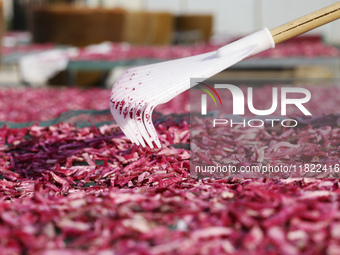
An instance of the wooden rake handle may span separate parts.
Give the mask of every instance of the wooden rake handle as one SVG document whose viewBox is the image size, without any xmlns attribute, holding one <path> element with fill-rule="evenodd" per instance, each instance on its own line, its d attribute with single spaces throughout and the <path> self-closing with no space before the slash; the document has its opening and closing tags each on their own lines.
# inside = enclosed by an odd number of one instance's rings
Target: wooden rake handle
<svg viewBox="0 0 340 255">
<path fill-rule="evenodd" d="M 277 44 L 284 41 L 301 34 L 340 18 L 340 1 L 334 4 L 299 18 L 287 23 L 275 28 L 270 31 L 274 41 L 276 45 Z"/>
</svg>

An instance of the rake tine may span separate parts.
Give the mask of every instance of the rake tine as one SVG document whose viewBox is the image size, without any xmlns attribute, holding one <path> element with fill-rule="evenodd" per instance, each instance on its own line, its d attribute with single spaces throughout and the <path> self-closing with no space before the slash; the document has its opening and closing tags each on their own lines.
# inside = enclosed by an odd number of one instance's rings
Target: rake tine
<svg viewBox="0 0 340 255">
<path fill-rule="evenodd" d="M 143 120 L 144 110 L 146 107 L 146 105 L 145 105 L 140 109 L 138 109 L 135 113 L 133 117 L 135 120 L 137 124 L 137 127 L 141 135 L 149 146 L 151 148 L 153 148 L 154 147 L 150 138 L 150 136 L 145 127 Z M 138 115 L 137 117 L 137 113 L 139 111 Z"/>
<path fill-rule="evenodd" d="M 144 141 L 143 137 L 139 131 L 138 126 L 137 128 L 136 121 L 133 119 L 129 119 L 127 122 L 126 126 L 130 129 L 132 134 L 130 135 L 134 136 L 134 137 L 138 142 L 138 144 L 142 145 L 144 148 L 146 145 Z"/>
<path fill-rule="evenodd" d="M 153 140 L 159 149 L 160 148 L 162 147 L 158 137 L 158 135 L 153 124 L 152 123 L 152 113 L 155 106 L 156 105 L 148 105 L 145 110 L 144 115 L 144 122 L 147 130 L 150 135 L 150 136 Z"/>
<path fill-rule="evenodd" d="M 126 136 L 132 143 L 137 143 L 135 144 L 139 145 L 138 140 L 136 140 L 134 136 L 133 136 L 129 126 L 128 126 L 122 121 L 118 120 L 118 117 L 117 120 L 118 125 L 122 127 L 122 130 Z"/>
<path fill-rule="evenodd" d="M 129 136 L 129 134 L 123 124 L 120 120 L 119 118 L 119 114 L 116 112 L 112 112 L 112 114 L 116 122 L 121 128 L 121 130 L 126 137 L 131 140 Z"/>
</svg>

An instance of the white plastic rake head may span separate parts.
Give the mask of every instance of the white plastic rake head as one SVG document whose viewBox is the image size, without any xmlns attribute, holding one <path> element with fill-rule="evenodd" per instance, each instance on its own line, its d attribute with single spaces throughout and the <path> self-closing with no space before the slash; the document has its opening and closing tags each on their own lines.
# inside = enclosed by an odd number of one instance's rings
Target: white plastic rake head
<svg viewBox="0 0 340 255">
<path fill-rule="evenodd" d="M 138 145 L 154 147 L 153 142 L 157 147 L 161 148 L 161 144 L 152 122 L 152 113 L 154 108 L 159 104 L 165 103 L 190 88 L 190 78 L 208 78 L 216 74 L 247 57 L 254 55 L 270 48 L 274 48 L 276 44 L 325 24 L 340 18 L 340 1 L 334 4 L 292 21 L 273 29 L 270 31 L 266 28 L 225 46 L 215 51 L 195 56 L 139 67 L 129 69 L 118 79 L 113 87 L 110 100 L 110 108 L 115 120 L 119 125 L 126 136 L 134 143 Z"/>
<path fill-rule="evenodd" d="M 128 69 L 116 82 L 112 90 L 110 101 L 110 108 L 114 118 L 121 128 L 124 133 L 130 140 L 138 145 L 146 146 L 147 143 L 153 149 L 153 141 L 160 149 L 161 145 L 157 133 L 152 122 L 152 113 L 154 108 L 159 104 L 165 103 L 190 88 L 190 78 L 208 78 L 249 56 L 276 46 L 269 31 L 267 28 L 259 31 L 221 48 L 217 51 L 180 59 L 149 65 Z"/>
</svg>

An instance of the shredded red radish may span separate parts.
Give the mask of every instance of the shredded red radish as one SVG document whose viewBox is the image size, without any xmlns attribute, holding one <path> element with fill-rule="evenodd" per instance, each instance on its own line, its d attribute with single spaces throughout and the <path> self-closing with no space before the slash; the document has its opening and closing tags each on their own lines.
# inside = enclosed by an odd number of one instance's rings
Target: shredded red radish
<svg viewBox="0 0 340 255">
<path fill-rule="evenodd" d="M 18 129 L 11 129 L 3 126 L 0 130 L 0 254 L 205 254 L 336 254 L 339 248 L 340 232 L 339 218 L 340 190 L 338 179 L 291 178 L 287 179 L 260 179 L 230 178 L 199 180 L 190 177 L 190 124 L 183 114 L 154 121 L 162 144 L 162 149 L 143 148 L 131 144 L 115 124 L 96 127 L 79 128 L 66 123 L 45 127 L 34 126 Z M 325 102 L 325 109 L 329 110 L 329 115 L 316 115 L 311 118 L 301 119 L 304 127 L 291 130 L 255 130 L 243 129 L 229 130 L 223 148 L 216 148 L 215 153 L 235 160 L 235 164 L 246 165 L 250 162 L 261 160 L 273 161 L 279 156 L 339 162 L 340 130 L 338 126 L 339 117 L 330 103 Z M 52 91 L 65 96 L 58 96 L 60 110 L 65 102 L 70 101 L 71 95 L 84 96 L 84 99 L 74 98 L 74 108 L 90 104 L 88 97 L 73 88 L 62 91 Z M 43 104 L 47 99 L 38 95 L 51 93 L 43 89 L 8 90 L 2 91 L 1 102 L 7 96 L 17 94 L 17 98 L 25 94 Z M 16 112 L 37 120 L 45 118 L 43 110 L 32 115 L 32 108 L 37 107 L 24 97 L 15 103 L 19 105 Z M 157 107 L 159 111 L 171 108 L 173 113 L 183 111 L 188 105 L 187 95 L 183 94 L 166 105 Z M 319 98 L 332 94 L 337 89 L 321 92 L 316 87 L 312 94 Z M 216 142 L 210 134 L 202 135 L 202 144 L 207 145 Z M 317 101 L 312 101 L 308 108 L 317 110 Z M 107 92 L 96 91 L 98 97 L 105 98 Z M 0 109 L 4 120 L 9 118 L 5 110 Z M 209 155 L 201 154 L 203 159 L 210 161 Z M 305 144 L 304 150 L 300 150 L 299 144 Z M 270 93 L 265 87 L 261 93 Z M 98 102 L 97 108 L 106 107 Z M 20 121 L 32 120 L 27 117 Z M 92 90 L 92 98 L 97 101 Z"/>
<path fill-rule="evenodd" d="M 202 44 L 204 45 L 189 46 L 177 45 L 175 46 L 171 45 L 158 47 L 152 46 L 133 46 L 126 44 L 114 43 L 116 44 L 111 44 L 109 50 L 104 52 L 95 52 L 93 49 L 87 48 L 80 49 L 79 53 L 75 56 L 72 56 L 72 60 L 77 61 L 120 61 L 138 59 L 157 59 L 164 60 L 181 58 L 205 53 L 216 50 L 225 45 Z M 257 58 L 276 58 L 299 57 L 311 58 L 324 57 L 338 57 L 340 54 L 339 50 L 335 47 L 325 44 L 318 38 L 311 40 L 310 37 L 302 37 L 301 38 L 289 41 L 278 45 L 273 49 L 266 51 L 255 56 Z"/>
<path fill-rule="evenodd" d="M 52 119 L 67 111 L 74 110 L 79 110 L 92 109 L 99 110 L 108 109 L 110 92 L 108 89 L 102 89 L 92 88 L 87 90 L 78 88 L 48 88 L 44 87 L 34 88 L 24 87 L 18 88 L 8 87 L 0 89 L 0 121 L 22 122 L 39 121 L 44 121 Z"/>
</svg>

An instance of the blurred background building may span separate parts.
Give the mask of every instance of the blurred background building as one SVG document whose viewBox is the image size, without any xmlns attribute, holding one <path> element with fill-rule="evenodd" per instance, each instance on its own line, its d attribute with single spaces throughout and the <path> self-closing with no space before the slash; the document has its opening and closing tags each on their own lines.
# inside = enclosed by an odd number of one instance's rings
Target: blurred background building
<svg viewBox="0 0 340 255">
<path fill-rule="evenodd" d="M 94 10 L 97 8 L 103 8 L 107 9 L 118 8 L 130 12 L 168 12 L 175 16 L 207 14 L 212 15 L 214 20 L 212 27 L 211 34 L 215 36 L 240 36 L 265 27 L 272 28 L 300 16 L 336 2 L 333 0 L 305 0 L 295 1 L 291 0 L 281 1 L 259 0 L 231 0 L 227 1 L 221 0 L 165 0 L 161 1 L 153 0 L 132 0 L 128 1 L 118 0 L 3 0 L 4 9 L 4 13 L 7 24 L 10 24 L 12 30 L 17 30 L 28 29 L 27 17 L 30 7 L 39 5 L 54 6 L 69 4 L 78 9 L 85 8 L 90 8 Z M 328 25 L 319 28 L 310 33 L 316 34 L 320 34 L 330 43 L 340 43 L 340 36 L 337 32 L 340 28 L 339 22 L 334 22 Z M 141 15 L 138 20 L 142 20 Z"/>
<path fill-rule="evenodd" d="M 336 2 L 335 0 L 282 0 L 278 1 L 262 0 L 166 0 L 160 1 L 152 0 L 2 0 L 3 30 L 2 68 L 0 74 L 0 84 L 7 79 L 15 83 L 34 84 L 89 84 L 112 84 L 114 78 L 107 81 L 108 77 L 116 77 L 119 73 L 118 69 L 137 64 L 142 64 L 200 53 L 209 50 L 214 50 L 226 43 L 265 27 L 270 29 L 311 12 Z M 338 66 L 333 63 L 318 62 L 322 56 L 312 59 L 306 59 L 306 54 L 312 55 L 318 50 L 314 49 L 300 57 L 301 63 L 287 60 L 285 53 L 289 51 L 284 49 L 269 56 L 279 58 L 275 64 L 276 68 L 286 71 L 291 69 L 294 62 L 294 72 L 304 70 L 306 62 L 317 63 L 314 65 L 331 68 L 327 75 L 338 77 Z M 315 42 L 334 47 L 340 47 L 340 22 L 336 21 L 307 33 L 305 44 Z M 272 62 L 265 64 L 260 60 L 249 65 L 244 65 L 241 71 L 255 69 L 272 69 Z M 41 59 L 32 57 L 32 53 L 47 53 L 38 57 L 61 60 L 55 67 L 52 62 L 41 68 Z M 186 46 L 192 49 L 177 48 L 177 46 Z M 308 68 L 301 73 L 310 73 Z M 111 75 L 114 69 L 116 74 Z M 55 50 L 62 54 L 58 55 Z"/>
</svg>

